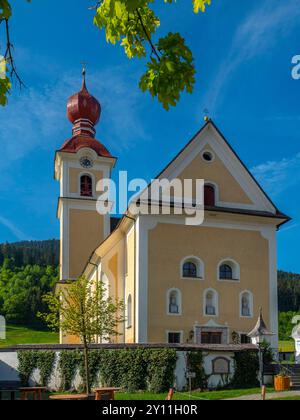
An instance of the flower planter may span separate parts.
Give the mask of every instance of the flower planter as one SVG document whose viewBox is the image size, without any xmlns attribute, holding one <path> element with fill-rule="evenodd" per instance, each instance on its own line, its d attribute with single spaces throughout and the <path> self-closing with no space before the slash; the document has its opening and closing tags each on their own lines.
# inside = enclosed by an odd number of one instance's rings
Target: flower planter
<svg viewBox="0 0 300 420">
<path fill-rule="evenodd" d="M 274 380 L 274 385 L 276 392 L 278 392 L 289 391 L 291 388 L 291 378 L 287 376 L 276 376 Z"/>
</svg>

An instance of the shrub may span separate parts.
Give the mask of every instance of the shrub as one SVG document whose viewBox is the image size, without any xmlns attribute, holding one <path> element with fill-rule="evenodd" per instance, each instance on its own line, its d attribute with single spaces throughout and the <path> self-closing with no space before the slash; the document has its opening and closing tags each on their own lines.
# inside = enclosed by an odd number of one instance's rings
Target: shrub
<svg viewBox="0 0 300 420">
<path fill-rule="evenodd" d="M 47 387 L 52 375 L 55 364 L 56 358 L 56 353 L 53 351 L 39 351 L 41 352 L 37 352 L 37 368 L 39 369 L 40 375 L 41 384 L 43 387 Z"/>
<path fill-rule="evenodd" d="M 231 383 L 231 387 L 241 389 L 254 388 L 259 386 L 258 376 L 259 366 L 259 361 L 257 352 L 253 351 L 243 351 L 245 352 L 235 353 L 235 373 L 233 379 Z"/>
<path fill-rule="evenodd" d="M 28 386 L 30 378 L 37 367 L 38 357 L 38 352 L 34 351 L 20 351 L 17 353 L 18 359 L 18 369 L 20 380 L 23 386 Z"/>
<path fill-rule="evenodd" d="M 168 390 L 174 386 L 174 372 L 176 365 L 177 357 L 176 350 L 168 349 L 161 350 L 146 350 L 147 358 L 148 367 L 147 365 L 148 384 L 149 390 L 156 393 L 164 392 Z"/>
<path fill-rule="evenodd" d="M 65 350 L 60 353 L 59 364 L 59 370 L 61 377 L 61 390 L 66 391 L 71 390 L 73 381 L 80 366 L 82 362 L 83 358 L 82 352 L 78 350 L 72 351 Z"/>
<path fill-rule="evenodd" d="M 192 351 L 187 354 L 187 364 L 189 371 L 194 373 L 196 374 L 196 378 L 192 379 L 192 389 L 199 389 L 204 390 L 207 386 L 207 382 L 208 376 L 206 375 L 203 363 L 203 355 L 202 351 Z"/>
</svg>

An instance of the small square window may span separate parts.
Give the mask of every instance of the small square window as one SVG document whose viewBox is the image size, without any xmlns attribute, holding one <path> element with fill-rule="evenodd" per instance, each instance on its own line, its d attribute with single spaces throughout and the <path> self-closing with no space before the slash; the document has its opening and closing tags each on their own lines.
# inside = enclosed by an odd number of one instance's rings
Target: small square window
<svg viewBox="0 0 300 420">
<path fill-rule="evenodd" d="M 248 335 L 244 334 L 241 334 L 240 338 L 241 342 L 241 344 L 251 344 L 251 340 L 249 336 L 248 338 Z"/>
<path fill-rule="evenodd" d="M 169 333 L 168 334 L 168 343 L 171 344 L 181 344 L 181 333 L 179 332 L 171 332 Z"/>
</svg>

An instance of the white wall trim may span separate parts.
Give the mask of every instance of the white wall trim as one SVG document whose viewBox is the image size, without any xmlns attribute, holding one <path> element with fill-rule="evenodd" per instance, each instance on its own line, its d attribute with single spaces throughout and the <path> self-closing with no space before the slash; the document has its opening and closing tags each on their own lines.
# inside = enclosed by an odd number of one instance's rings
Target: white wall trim
<svg viewBox="0 0 300 420">
<path fill-rule="evenodd" d="M 148 343 L 148 278 L 149 274 L 148 273 L 149 268 L 148 259 L 149 255 L 148 250 L 149 246 L 148 241 L 148 232 L 156 227 L 158 219 L 140 215 L 136 221 L 136 336 L 135 334 L 137 343 Z"/>
<path fill-rule="evenodd" d="M 205 289 L 203 293 L 203 316 L 206 318 L 218 318 L 219 316 L 219 296 L 218 292 L 215 289 L 211 288 L 207 288 L 209 289 Z M 208 315 L 206 312 L 207 293 L 212 292 L 214 295 L 214 302 L 213 302 L 215 307 L 216 313 L 215 315 Z"/>
<path fill-rule="evenodd" d="M 214 188 L 215 192 L 215 202 L 217 206 L 220 206 L 220 191 L 219 186 L 216 182 L 209 180 L 205 179 L 204 182 L 204 186 L 210 186 Z"/>
<path fill-rule="evenodd" d="M 76 193 L 72 193 L 77 197 L 79 197 L 82 199 L 87 199 L 96 198 L 96 181 L 95 176 L 94 174 L 87 171 L 83 171 L 79 173 L 77 181 L 77 195 Z M 92 180 L 92 195 L 91 197 L 87 197 L 81 196 L 81 179 L 83 176 L 87 176 L 91 178 Z M 71 192 L 70 194 L 72 194 Z"/>
<path fill-rule="evenodd" d="M 235 259 L 231 258 L 224 258 L 224 259 L 220 261 L 217 267 L 217 280 L 221 282 L 225 282 L 240 283 L 241 279 L 241 273 L 240 266 Z M 224 264 L 228 264 L 232 269 L 234 278 L 229 280 L 223 279 L 220 278 L 220 267 Z"/>
<path fill-rule="evenodd" d="M 199 154 L 205 150 L 209 146 L 213 151 L 221 160 L 225 166 L 229 171 L 236 181 L 241 187 L 252 202 L 257 210 L 270 211 L 275 214 L 276 210 L 273 205 L 259 188 L 230 148 L 225 143 L 223 139 L 212 125 L 208 125 L 205 130 L 200 133 L 185 149 L 177 159 L 160 175 L 169 179 L 177 178 L 183 171 L 195 158 Z M 249 206 L 248 208 L 253 208 L 253 206 Z"/>
<path fill-rule="evenodd" d="M 254 317 L 254 298 L 253 293 L 249 290 L 244 290 L 240 292 L 239 297 L 239 317 L 242 319 L 253 319 Z M 242 313 L 242 299 L 244 294 L 248 294 L 249 298 L 250 308 L 250 316 L 244 316 Z"/>
<path fill-rule="evenodd" d="M 205 265 L 202 259 L 198 257 L 193 255 L 194 256 L 188 256 L 183 258 L 180 263 L 180 278 L 184 280 L 197 280 L 201 281 L 205 279 Z M 197 266 L 197 276 L 196 278 L 188 277 L 184 277 L 183 272 L 183 267 L 186 262 L 191 262 L 196 264 Z"/>
</svg>

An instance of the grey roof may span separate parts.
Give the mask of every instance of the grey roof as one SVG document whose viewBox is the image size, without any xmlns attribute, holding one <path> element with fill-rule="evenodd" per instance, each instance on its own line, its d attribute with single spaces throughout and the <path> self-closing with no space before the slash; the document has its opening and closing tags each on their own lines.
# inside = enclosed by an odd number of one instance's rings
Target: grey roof
<svg viewBox="0 0 300 420">
<path fill-rule="evenodd" d="M 260 336 L 271 336 L 275 335 L 275 334 L 269 331 L 263 318 L 263 313 L 261 308 L 260 310 L 260 314 L 257 323 L 255 327 L 248 335 L 250 338 L 254 338 Z"/>
</svg>

